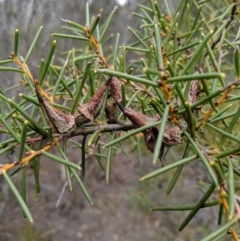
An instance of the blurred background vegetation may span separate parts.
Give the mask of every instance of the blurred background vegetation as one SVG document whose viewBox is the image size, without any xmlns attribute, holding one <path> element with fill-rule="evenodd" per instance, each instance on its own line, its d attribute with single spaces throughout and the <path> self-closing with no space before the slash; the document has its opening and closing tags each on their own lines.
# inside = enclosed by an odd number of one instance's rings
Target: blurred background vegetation
<svg viewBox="0 0 240 241">
<path fill-rule="evenodd" d="M 128 157 L 118 151 L 114 157 L 110 184 L 106 186 L 104 173 L 99 172 L 99 166 L 94 159 L 90 160 L 84 180 L 94 201 L 93 208 L 88 204 L 80 190 L 76 189 L 72 192 L 66 190 L 59 206 L 56 209 L 56 204 L 65 181 L 64 171 L 56 164 L 42 158 L 40 177 L 42 190 L 39 198 L 35 202 L 34 189 L 34 178 L 30 171 L 27 184 L 29 190 L 28 203 L 34 218 L 34 225 L 24 219 L 20 208 L 12 194 L 0 178 L 0 241 L 22 240 L 27 241 L 54 241 L 77 240 L 93 241 L 98 240 L 128 241 L 137 240 L 166 241 L 184 241 L 199 240 L 217 227 L 217 220 L 218 210 L 213 208 L 201 210 L 182 232 L 178 232 L 178 228 L 182 221 L 187 216 L 188 212 L 150 212 L 149 208 L 153 206 L 176 205 L 183 205 L 197 202 L 202 195 L 208 188 L 204 182 L 206 178 L 205 169 L 200 161 L 189 164 L 184 170 L 181 177 L 170 197 L 166 196 L 166 189 L 171 179 L 173 171 L 146 182 L 138 182 L 139 177 L 153 170 L 151 159 L 148 151 L 143 150 L 141 162 L 131 147 L 125 147 L 130 153 Z M 85 9 L 86 1 L 40 0 L 1 0 L 0 5 L 0 58 L 6 60 L 13 48 L 14 33 L 16 28 L 20 31 L 19 54 L 26 53 L 39 26 L 43 25 L 43 32 L 28 65 L 34 75 L 38 76 L 38 65 L 41 59 L 47 57 L 52 40 L 51 32 L 61 32 L 61 18 L 68 19 L 84 25 L 85 21 Z M 127 26 L 134 28 L 141 26 L 137 18 L 132 18 L 132 12 L 136 12 L 139 4 L 148 4 L 148 0 L 128 0 L 124 1 L 104 0 L 91 0 L 89 2 L 91 14 L 96 15 L 101 11 L 103 22 L 116 5 L 120 6 L 108 31 L 109 36 L 113 33 L 120 33 L 120 45 L 130 42 L 134 36 L 130 34 Z M 19 82 L 19 74 L 1 72 L 0 81 L 0 88 L 5 89 Z M 77 41 L 58 39 L 55 54 L 55 58 L 61 57 L 62 51 L 77 47 Z M 16 159 L 14 153 L 5 157 L 4 163 Z M 79 160 L 79 152 L 72 152 L 71 160 Z M 178 1 L 172 0 L 168 2 L 171 9 L 175 8 Z M 8 92 L 8 96 L 17 96 L 14 89 Z M 13 179 L 16 184 L 20 180 L 20 176 L 15 175 Z M 171 155 L 165 162 L 172 163 Z M 221 240 L 231 240 L 226 237 Z M 110 43 L 107 48 L 112 48 Z M 4 138 L 3 134 L 0 138 Z"/>
</svg>

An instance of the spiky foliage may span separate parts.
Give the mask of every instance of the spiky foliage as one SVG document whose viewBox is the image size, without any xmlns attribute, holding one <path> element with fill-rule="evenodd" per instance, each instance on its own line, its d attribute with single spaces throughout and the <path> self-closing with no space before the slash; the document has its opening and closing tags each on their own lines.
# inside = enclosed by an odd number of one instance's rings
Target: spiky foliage
<svg viewBox="0 0 240 241">
<path fill-rule="evenodd" d="M 211 1 L 180 1 L 174 13 L 171 13 L 166 0 L 166 12 L 161 11 L 158 3 L 150 0 L 149 6 L 139 6 L 140 12 L 132 14 L 143 22 L 139 29 L 135 30 L 129 27 L 130 32 L 136 40 L 132 43 L 119 48 L 119 34 L 116 35 L 116 43 L 109 56 L 105 56 L 103 49 L 109 39 L 106 32 L 117 9 L 116 7 L 103 24 L 100 20 L 100 15 L 90 21 L 87 4 L 86 25 L 84 26 L 68 20 L 61 19 L 71 33 L 51 34 L 62 41 L 66 38 L 74 39 L 81 43 L 83 48 L 69 50 L 62 67 L 55 65 L 52 60 L 57 40 L 52 43 L 47 60 L 41 63 L 37 82 L 28 68 L 29 58 L 36 45 L 42 29 L 39 29 L 25 58 L 18 56 L 18 31 L 16 29 L 14 51 L 10 56 L 10 60 L 1 61 L 0 71 L 19 72 L 22 76 L 21 85 L 25 87 L 27 94 L 20 94 L 21 99 L 19 103 L 7 97 L 5 92 L 1 89 L 0 98 L 1 116 L 0 114 L 1 132 L 10 136 L 0 144 L 1 155 L 18 147 L 18 159 L 13 163 L 0 165 L 0 172 L 13 191 L 28 218 L 32 220 L 26 201 L 26 194 L 25 190 L 26 180 L 23 175 L 22 183 L 23 191 L 19 194 L 10 177 L 32 162 L 38 163 L 41 155 L 65 165 L 69 184 L 71 189 L 71 176 L 76 179 L 89 202 L 92 201 L 84 185 L 76 171 L 81 167 L 84 174 L 87 157 L 94 155 L 101 161 L 98 153 L 102 146 L 108 148 L 105 167 L 107 184 L 110 177 L 110 165 L 114 147 L 124 140 L 142 132 L 149 150 L 153 152 L 153 156 L 149 153 L 149 159 L 153 159 L 154 165 L 161 156 L 164 145 L 171 146 L 181 144 L 182 154 L 174 163 L 167 163 L 162 167 L 140 178 L 141 182 L 164 174 L 171 169 L 177 168 L 167 191 L 169 195 L 180 175 L 183 166 L 190 162 L 200 160 L 205 166 L 205 171 L 209 176 L 209 188 L 200 200 L 194 206 L 174 207 L 152 207 L 152 211 L 171 210 L 192 210 L 180 226 L 179 230 L 183 229 L 201 208 L 216 205 L 220 206 L 219 221 L 225 215 L 224 224 L 203 240 L 218 240 L 228 232 L 235 241 L 239 240 L 235 227 L 240 219 L 240 199 L 235 192 L 235 178 L 240 176 L 238 156 L 240 151 L 239 124 L 240 109 L 239 104 L 240 65 L 239 38 L 239 1 L 218 1 L 215 6 Z M 68 157 L 65 139 L 82 150 L 82 158 L 80 166 L 71 162 Z M 36 192 L 40 192 L 39 173 L 39 165 L 34 165 Z M 70 139 L 77 135 L 84 135 L 82 145 Z M 61 157 L 54 156 L 49 152 L 56 145 Z M 207 202 L 212 194 L 218 192 L 219 198 L 214 202 Z M 109 99 L 106 92 L 111 79 L 114 81 L 110 83 Z M 136 54 L 134 59 L 128 59 L 132 51 Z M 17 67 L 6 67 L 11 62 Z M 86 146 L 87 135 L 91 136 Z M 123 135 L 121 131 L 131 131 Z M 54 121 L 50 114 L 54 112 Z M 210 132 L 211 136 L 204 138 Z M 86 106 L 88 116 L 86 120 Z M 106 138 L 102 138 L 106 131 Z M 60 99 L 61 103 L 55 103 Z M 51 111 L 45 111 L 49 107 Z M 139 141 L 134 144 L 140 145 Z"/>
</svg>

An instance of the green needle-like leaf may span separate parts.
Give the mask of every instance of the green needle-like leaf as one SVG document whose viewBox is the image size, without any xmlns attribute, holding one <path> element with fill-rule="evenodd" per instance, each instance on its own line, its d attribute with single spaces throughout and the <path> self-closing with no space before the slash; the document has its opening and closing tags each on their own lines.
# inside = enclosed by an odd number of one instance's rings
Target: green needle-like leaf
<svg viewBox="0 0 240 241">
<path fill-rule="evenodd" d="M 209 127 L 219 133 L 223 135 L 223 136 L 228 138 L 232 140 L 238 142 L 236 143 L 240 143 L 240 138 L 237 137 L 217 127 L 212 125 L 213 124 L 206 123 L 205 125 Z"/>
<path fill-rule="evenodd" d="M 112 157 L 112 148 L 114 147 L 110 146 L 108 149 L 107 158 L 106 173 L 106 184 L 109 184 L 110 174 L 111 163 Z M 115 132 L 112 136 L 111 141 L 113 141 L 115 137 Z"/>
<path fill-rule="evenodd" d="M 24 70 L 16 68 L 10 67 L 6 67 L 0 66 L 0 71 L 5 71 L 14 72 L 25 73 Z"/>
<path fill-rule="evenodd" d="M 234 178 L 233 167 L 231 159 L 228 156 L 227 160 L 228 166 L 228 193 L 229 201 L 229 219 L 232 219 L 234 217 L 235 209 L 235 197 Z"/>
<path fill-rule="evenodd" d="M 76 91 L 75 98 L 70 112 L 73 113 L 74 113 L 75 109 L 76 108 L 80 98 L 81 93 L 82 95 L 82 90 L 84 86 L 85 82 L 90 70 L 92 63 L 93 62 L 89 62 L 86 67 L 85 71 L 82 77 L 80 85 Z"/>
<path fill-rule="evenodd" d="M 192 146 L 193 149 L 199 157 L 205 166 L 213 182 L 216 186 L 218 186 L 218 182 L 216 177 L 210 165 L 210 164 L 203 153 L 202 152 L 195 141 L 192 138 L 189 134 L 188 132 L 184 131 L 184 135 L 185 135 Z"/>
<path fill-rule="evenodd" d="M 184 166 L 184 164 L 179 166 L 178 165 L 176 172 L 175 172 L 173 177 L 167 189 L 166 194 L 169 195 L 173 189 L 175 185 L 176 184 L 179 177 L 181 173 Z M 182 158 L 184 159 L 185 158 L 188 156 L 190 149 L 189 144 L 188 142 L 184 153 Z"/>
<path fill-rule="evenodd" d="M 145 130 L 154 126 L 156 126 L 162 123 L 160 122 L 162 121 L 157 121 L 159 122 L 152 123 L 139 128 L 126 134 L 125 135 L 110 142 L 104 145 L 103 148 L 107 148 L 108 147 L 116 144 L 132 136 L 133 135 L 134 135 Z"/>
<path fill-rule="evenodd" d="M 237 223 L 238 219 L 239 218 L 235 217 L 233 218 L 225 224 L 223 225 L 215 231 L 209 235 L 205 238 L 204 238 L 199 241 L 211 241 L 215 240 L 216 236 L 218 239 L 219 240 L 224 234 L 225 236 L 227 232 L 230 228 L 231 227 L 236 223 Z"/>
<path fill-rule="evenodd" d="M 80 36 L 67 34 L 53 33 L 52 36 L 54 37 L 66 39 L 70 39 L 82 41 L 88 41 L 88 38 L 84 37 L 85 36 Z"/>
<path fill-rule="evenodd" d="M 32 163 L 34 173 L 35 185 L 35 200 L 37 200 L 38 196 L 38 195 L 41 191 L 40 182 L 40 156 L 39 156 L 35 158 Z"/>
<path fill-rule="evenodd" d="M 56 44 L 56 40 L 55 39 L 52 43 L 50 51 L 46 62 L 43 70 L 41 74 L 40 80 L 39 78 L 40 84 L 39 82 L 40 86 L 41 86 L 48 70 L 49 66 L 53 56 Z"/>
<path fill-rule="evenodd" d="M 91 25 L 90 29 L 91 31 L 90 32 L 92 35 L 97 26 L 101 18 L 101 14 L 98 14 L 96 18 L 94 20 L 93 24 Z"/>
<path fill-rule="evenodd" d="M 28 169 L 27 165 L 22 168 L 22 173 L 21 188 L 21 194 L 23 201 L 27 204 L 26 186 L 27 172 L 27 167 Z M 26 218 L 25 212 L 24 214 L 24 218 Z"/>
<path fill-rule="evenodd" d="M 90 196 L 89 195 L 82 181 L 76 172 L 73 168 L 70 168 L 71 173 L 72 173 L 76 180 L 83 192 L 83 193 L 91 205 L 93 205 L 93 203 Z"/>
<path fill-rule="evenodd" d="M 33 223 L 33 220 L 30 212 L 26 204 L 21 195 L 18 191 L 14 184 L 10 178 L 5 170 L 3 172 L 3 176 L 10 188 L 20 205 L 24 213 L 31 223 Z"/>
<path fill-rule="evenodd" d="M 28 121 L 24 121 L 22 130 L 21 134 L 21 138 L 19 151 L 18 156 L 18 161 L 21 162 L 22 160 L 22 158 L 25 146 L 27 131 L 28 125 Z"/>
<path fill-rule="evenodd" d="M 109 17 L 108 17 L 103 25 L 103 29 L 101 30 L 101 34 L 99 40 L 100 44 L 102 41 L 103 37 L 104 37 L 106 32 L 109 27 L 112 20 L 114 16 L 114 15 L 116 12 L 118 8 L 119 7 L 114 7 L 114 10 L 110 13 Z"/>
<path fill-rule="evenodd" d="M 155 54 L 157 65 L 157 69 L 159 69 L 163 68 L 163 61 L 162 50 L 162 46 L 160 34 L 158 25 L 156 24 L 154 25 L 155 37 L 155 41 L 156 47 L 155 45 L 156 51 L 155 49 Z"/>
<path fill-rule="evenodd" d="M 159 175 L 172 169 L 187 163 L 192 161 L 196 159 L 197 157 L 197 155 L 194 155 L 183 159 L 179 161 L 163 167 L 152 172 L 146 175 L 139 179 L 140 181 L 144 181 L 150 179 Z"/>
<path fill-rule="evenodd" d="M 196 50 L 192 56 L 188 61 L 187 63 L 181 71 L 180 70 L 179 76 L 181 76 L 187 73 L 187 72 L 190 68 L 192 64 L 194 64 L 195 61 L 199 55 L 202 50 L 205 46 L 208 41 L 211 37 L 213 35 L 214 31 L 210 31 L 206 36 L 205 35 L 201 43 Z"/>
<path fill-rule="evenodd" d="M 20 106 L 16 104 L 13 100 L 9 99 L 8 98 L 8 103 L 13 107 L 22 115 L 35 127 L 37 132 L 42 134 L 43 136 L 47 136 L 47 134 L 46 129 L 45 131 L 41 125 L 40 125 L 34 120 L 24 111 L 23 110 Z"/>
<path fill-rule="evenodd" d="M 179 228 L 179 231 L 182 231 L 191 220 L 196 214 L 199 210 L 205 203 L 208 199 L 215 189 L 215 185 L 213 183 L 208 190 L 201 199 L 196 205 L 194 209 L 189 213 L 187 217 L 184 221 Z"/>
<path fill-rule="evenodd" d="M 60 158 L 55 155 L 48 153 L 50 152 L 43 151 L 42 154 L 46 156 L 55 161 L 68 166 L 74 168 L 78 170 L 82 168 L 78 167 L 80 166 L 76 164 L 69 161 L 65 159 Z"/>
<path fill-rule="evenodd" d="M 14 46 L 14 57 L 17 57 L 18 53 L 18 49 L 19 35 L 19 31 L 17 28 L 15 31 Z"/>
<path fill-rule="evenodd" d="M 167 122 L 168 115 L 169 111 L 169 107 L 171 106 L 167 105 L 164 110 L 163 117 L 162 115 L 162 120 L 160 128 L 157 139 L 155 146 L 154 152 L 153 155 L 153 164 L 155 165 L 159 157 L 160 151 L 162 146 L 164 134 L 165 129 Z"/>
<path fill-rule="evenodd" d="M 37 41 L 38 41 L 43 29 L 43 26 L 41 26 L 38 30 L 30 47 L 28 51 L 24 60 L 26 64 L 28 62 L 29 58 L 31 55 L 36 45 Z"/>
<path fill-rule="evenodd" d="M 69 61 L 70 56 L 72 53 L 72 51 L 69 51 L 69 52 L 66 59 L 64 64 L 62 68 L 59 76 L 54 86 L 54 87 L 52 94 L 53 98 L 54 96 L 59 88 L 58 88 L 61 82 L 63 84 L 65 88 L 68 88 L 65 84 L 63 80 L 63 75 L 65 71 Z M 72 94 L 69 95 L 73 98 Z M 71 93 L 70 90 L 69 93 Z"/>
<path fill-rule="evenodd" d="M 86 151 L 86 142 L 87 136 L 85 136 L 87 135 L 83 136 L 82 145 L 82 163 L 81 161 L 82 174 L 84 177 L 85 173 L 85 165 L 86 159 L 85 155 Z"/>
<path fill-rule="evenodd" d="M 153 207 L 149 209 L 152 211 L 183 211 L 192 210 L 197 206 L 193 205 L 187 205 L 185 206 L 166 207 Z M 201 206 L 201 208 L 205 208 L 215 206 L 220 204 L 220 201 L 218 200 L 216 201 L 205 203 Z"/>
<path fill-rule="evenodd" d="M 110 76 L 115 76 L 119 78 L 122 78 L 133 81 L 134 82 L 136 82 L 144 84 L 151 86 L 159 87 L 158 86 L 158 84 L 156 83 L 143 78 L 138 77 L 133 75 L 126 74 L 121 72 L 114 71 L 109 69 L 96 69 L 95 71 L 96 73 L 105 74 L 112 75 Z"/>
</svg>

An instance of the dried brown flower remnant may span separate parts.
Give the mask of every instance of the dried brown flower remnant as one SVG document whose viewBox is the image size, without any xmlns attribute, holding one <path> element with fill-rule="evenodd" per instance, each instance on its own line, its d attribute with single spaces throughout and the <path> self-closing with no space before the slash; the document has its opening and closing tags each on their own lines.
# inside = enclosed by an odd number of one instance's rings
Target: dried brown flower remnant
<svg viewBox="0 0 240 241">
<path fill-rule="evenodd" d="M 46 120 L 48 124 L 52 129 L 53 133 L 61 133 L 59 134 L 69 133 L 75 129 L 76 127 L 74 116 L 70 114 L 66 114 L 59 110 L 55 108 L 47 101 L 46 101 L 40 93 L 38 89 L 38 87 L 36 83 L 35 85 L 35 89 L 38 100 L 41 108 L 44 114 Z"/>
<path fill-rule="evenodd" d="M 98 115 L 103 105 L 104 99 L 105 94 L 109 84 L 111 80 L 111 78 L 104 83 L 104 85 L 99 88 L 94 94 L 91 98 L 88 103 L 80 107 L 80 105 L 77 109 L 74 115 L 75 117 L 76 125 L 79 127 L 86 123 L 94 120 Z"/>
</svg>

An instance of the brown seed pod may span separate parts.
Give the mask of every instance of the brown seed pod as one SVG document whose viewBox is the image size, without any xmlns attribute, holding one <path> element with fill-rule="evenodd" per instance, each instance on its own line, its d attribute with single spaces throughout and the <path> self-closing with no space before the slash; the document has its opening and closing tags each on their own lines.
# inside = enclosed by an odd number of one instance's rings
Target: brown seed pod
<svg viewBox="0 0 240 241">
<path fill-rule="evenodd" d="M 61 134 L 68 133 L 74 130 L 76 127 L 74 116 L 70 114 L 66 114 L 62 112 L 62 111 L 55 108 L 47 101 L 46 101 L 40 93 L 38 89 L 38 87 L 36 83 L 35 85 L 35 89 L 38 100 L 41 108 L 44 114 L 46 120 L 48 124 L 52 129 L 53 133 L 59 133 Z"/>
<path fill-rule="evenodd" d="M 191 105 L 197 102 L 199 93 L 201 92 L 200 85 L 198 80 L 193 80 L 190 85 L 190 87 L 188 97 L 188 101 L 190 104 Z M 201 108 L 202 107 L 198 107 L 193 110 L 194 115 L 198 116 L 199 112 Z M 195 73 L 196 74 L 199 72 Z"/>
<path fill-rule="evenodd" d="M 162 157 L 164 152 L 164 148 L 166 147 L 170 147 L 182 143 L 182 137 L 181 137 L 183 133 L 179 126 L 175 125 L 167 124 L 164 132 L 163 141 L 160 152 L 159 157 L 160 161 Z M 135 111 L 129 108 L 125 108 L 121 103 L 119 103 L 115 100 L 117 104 L 124 114 L 132 123 L 136 128 L 138 128 L 148 124 L 153 123 L 159 120 L 161 118 L 157 117 L 151 118 L 141 113 Z M 155 147 L 158 136 L 159 131 L 157 127 L 153 127 L 143 131 L 144 136 L 144 140 L 147 148 L 152 152 L 154 152 Z"/>
<path fill-rule="evenodd" d="M 120 125 L 121 121 L 118 120 L 118 117 L 121 112 L 115 101 L 115 99 L 120 103 L 122 103 L 122 96 L 121 87 L 121 83 L 117 78 L 113 76 L 109 85 L 110 89 L 110 95 L 111 95 L 106 106 L 105 112 L 108 119 L 108 123 L 110 124 L 119 123 Z"/>
<path fill-rule="evenodd" d="M 163 141 L 168 147 L 174 146 L 179 144 L 182 143 L 182 137 L 183 131 L 181 130 L 179 126 L 175 125 L 167 124 L 164 132 Z"/>
<path fill-rule="evenodd" d="M 117 104 L 120 109 L 124 114 L 132 123 L 136 128 L 138 128 L 150 123 L 157 122 L 155 121 L 159 120 L 159 117 L 157 117 L 151 118 L 139 112 L 137 112 L 129 108 L 124 107 L 124 106 L 115 99 L 115 100 Z"/>
<path fill-rule="evenodd" d="M 122 102 L 122 98 L 121 83 L 117 78 L 113 76 L 111 79 L 111 81 L 109 85 L 110 89 L 110 93 L 113 98 L 118 102 L 120 103 Z"/>
<path fill-rule="evenodd" d="M 80 107 L 78 107 L 74 115 L 75 117 L 76 125 L 79 127 L 86 123 L 94 120 L 98 115 L 103 105 L 104 99 L 105 94 L 109 84 L 111 80 L 111 78 L 104 83 L 104 85 L 99 88 L 94 94 L 91 98 L 88 103 Z"/>
<path fill-rule="evenodd" d="M 109 101 L 108 99 L 108 104 L 106 105 L 105 112 L 108 120 L 108 124 L 121 124 L 124 123 L 120 120 L 118 120 L 118 116 L 120 115 L 121 111 L 117 105 L 114 99 L 110 96 Z"/>
</svg>

